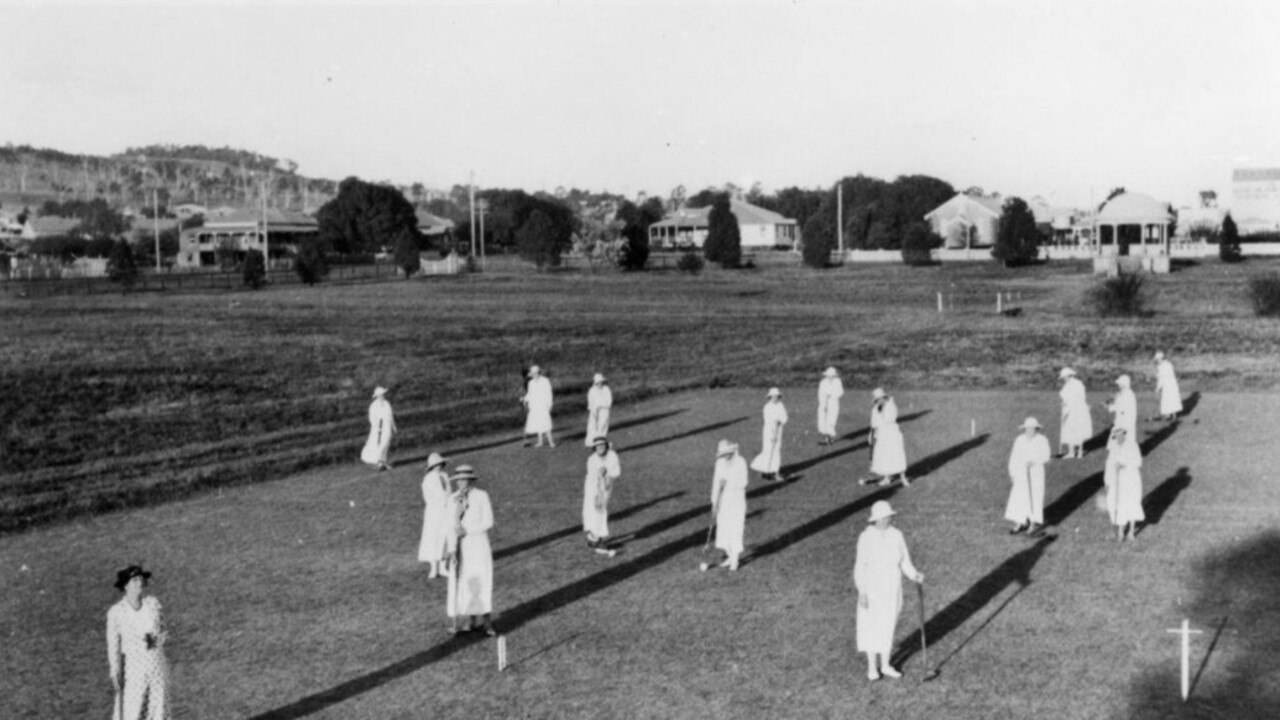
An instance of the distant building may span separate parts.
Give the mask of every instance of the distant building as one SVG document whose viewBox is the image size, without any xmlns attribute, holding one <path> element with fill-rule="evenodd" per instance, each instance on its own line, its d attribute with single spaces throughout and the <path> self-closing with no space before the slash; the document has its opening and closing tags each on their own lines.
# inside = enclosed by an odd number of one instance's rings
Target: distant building
<svg viewBox="0 0 1280 720">
<path fill-rule="evenodd" d="M 50 215 L 32 218 L 28 219 L 22 230 L 22 238 L 29 240 L 34 240 L 44 237 L 52 237 L 73 235 L 82 222 L 79 218 L 70 218 Z"/>
<path fill-rule="evenodd" d="M 934 232 L 944 239 L 944 247 L 948 249 L 963 249 L 977 247 L 989 247 L 994 244 L 1002 211 L 1003 199 L 997 196 L 982 196 L 959 193 L 924 216 Z"/>
<path fill-rule="evenodd" d="M 269 246 L 272 258 L 282 254 L 286 248 L 295 250 L 298 243 L 304 238 L 319 236 L 318 223 L 314 218 L 300 213 L 271 208 L 266 211 L 265 224 L 262 211 L 239 210 L 220 216 L 206 219 L 204 226 L 183 230 L 180 235 L 179 250 L 176 263 L 178 267 L 191 268 L 214 266 L 218 264 L 217 250 L 221 247 L 241 258 L 250 250 L 263 251 L 264 243 Z"/>
<path fill-rule="evenodd" d="M 455 223 L 451 220 L 437 216 L 423 209 L 415 209 L 418 232 L 432 240 L 441 239 L 451 235 L 455 227 Z"/>
<path fill-rule="evenodd" d="M 1124 192 L 1107 201 L 1094 219 L 1096 245 L 1100 254 L 1169 254 L 1169 225 L 1174 218 L 1171 205 L 1140 193 Z"/>
<path fill-rule="evenodd" d="M 799 238 L 797 222 L 778 213 L 738 200 L 730 200 L 730 208 L 739 223 L 742 249 L 753 249 L 794 248 Z M 711 206 L 694 209 L 684 208 L 651 225 L 649 229 L 650 245 L 656 248 L 680 249 L 685 248 L 701 248 L 707 236 L 709 215 L 711 210 Z"/>
<path fill-rule="evenodd" d="M 1260 169 L 1237 169 L 1233 171 L 1232 199 L 1230 213 L 1241 234 L 1280 230 L 1280 168 L 1264 168 Z"/>
<path fill-rule="evenodd" d="M 186 220 L 198 215 L 203 216 L 208 215 L 209 211 L 205 206 L 193 203 L 186 203 L 169 207 L 170 212 L 180 220 Z"/>
</svg>

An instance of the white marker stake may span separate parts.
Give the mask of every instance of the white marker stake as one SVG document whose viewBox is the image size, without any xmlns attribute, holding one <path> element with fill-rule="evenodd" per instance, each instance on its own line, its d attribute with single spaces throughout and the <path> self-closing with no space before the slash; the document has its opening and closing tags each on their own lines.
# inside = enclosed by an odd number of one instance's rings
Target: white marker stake
<svg viewBox="0 0 1280 720">
<path fill-rule="evenodd" d="M 943 297 L 941 292 L 937 292 L 937 308 L 939 313 L 943 313 L 944 310 L 943 305 Z"/>
<path fill-rule="evenodd" d="M 498 658 L 498 671 L 500 672 L 504 670 L 507 664 L 507 656 L 506 639 L 504 635 L 498 635 L 496 643 Z"/>
<path fill-rule="evenodd" d="M 1200 634 L 1204 631 L 1189 629 L 1189 620 L 1184 618 L 1181 629 L 1170 629 L 1166 631 L 1172 633 L 1177 633 L 1181 635 L 1181 694 L 1184 702 L 1188 699 L 1190 678 L 1189 671 L 1190 634 Z"/>
<path fill-rule="evenodd" d="M 1002 313 L 1002 294 L 998 292 L 997 295 L 997 312 L 998 314 Z"/>
<path fill-rule="evenodd" d="M 971 437 L 976 437 L 976 419 L 971 419 Z"/>
</svg>

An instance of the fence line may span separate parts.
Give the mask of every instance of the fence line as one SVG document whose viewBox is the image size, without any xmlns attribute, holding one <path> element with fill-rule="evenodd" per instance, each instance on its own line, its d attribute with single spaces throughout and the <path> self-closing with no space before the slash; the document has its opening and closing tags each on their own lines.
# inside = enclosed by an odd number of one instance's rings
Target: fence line
<svg viewBox="0 0 1280 720">
<path fill-rule="evenodd" d="M 107 294 L 126 291 L 123 286 L 107 277 L 43 278 L 24 279 L 5 276 L 0 282 L 4 294 L 24 297 Z M 165 272 L 143 271 L 132 288 L 132 292 L 161 291 L 232 291 L 246 288 L 241 272 Z M 335 265 L 330 267 L 325 283 L 375 282 L 397 279 L 399 270 L 394 266 L 380 263 L 368 265 Z M 299 285 L 303 282 L 293 269 L 272 269 L 267 274 L 267 285 Z"/>
</svg>

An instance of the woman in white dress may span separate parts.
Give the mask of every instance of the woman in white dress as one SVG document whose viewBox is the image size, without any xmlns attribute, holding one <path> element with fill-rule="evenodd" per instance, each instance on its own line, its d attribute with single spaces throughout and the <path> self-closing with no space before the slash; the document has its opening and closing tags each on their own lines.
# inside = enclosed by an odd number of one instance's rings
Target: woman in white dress
<svg viewBox="0 0 1280 720">
<path fill-rule="evenodd" d="M 1045 483 L 1045 466 L 1051 458 L 1051 450 L 1047 438 L 1039 432 L 1041 426 L 1034 417 L 1027 417 L 1021 427 L 1023 432 L 1015 439 L 1008 463 L 1008 472 L 1012 483 L 1004 517 L 1015 524 L 1009 534 L 1017 534 L 1025 531 L 1032 537 L 1042 536 Z"/>
<path fill-rule="evenodd" d="M 553 428 L 552 417 L 553 393 L 550 380 L 542 374 L 538 365 L 532 365 L 528 371 L 529 380 L 522 401 L 528 410 L 524 431 L 526 447 L 530 444 L 527 436 L 536 436 L 536 447 L 542 447 L 545 440 L 550 447 L 556 447 L 552 435 Z"/>
<path fill-rule="evenodd" d="M 781 467 L 781 451 L 784 425 L 788 422 L 787 411 L 782 402 L 780 390 L 775 387 L 768 390 L 766 403 L 763 407 L 762 450 L 751 462 L 751 469 L 761 473 L 766 480 L 779 481 L 783 479 L 780 475 Z"/>
<path fill-rule="evenodd" d="M 1063 457 L 1079 459 L 1084 456 L 1084 445 L 1093 433 L 1092 419 L 1084 385 L 1071 368 L 1062 368 L 1059 376 L 1063 383 L 1060 393 L 1061 405 L 1060 449 Z"/>
<path fill-rule="evenodd" d="M 1107 405 L 1108 411 L 1114 415 L 1112 429 L 1123 429 L 1131 437 L 1137 437 L 1137 404 L 1136 397 L 1131 388 L 1131 379 L 1126 373 L 1117 378 L 1116 383 L 1118 389 L 1116 394 Z"/>
<path fill-rule="evenodd" d="M 608 505 L 614 483 L 621 475 L 619 457 L 605 437 L 597 437 L 594 442 L 594 449 L 587 461 L 582 510 L 583 529 L 587 536 L 587 545 L 597 553 L 612 556 L 616 551 L 607 547 L 609 535 L 608 522 Z"/>
<path fill-rule="evenodd" d="M 901 673 L 889 664 L 897 621 L 903 604 L 901 578 L 905 576 L 917 583 L 923 583 L 924 577 L 912 564 L 903 534 L 891 525 L 891 518 L 895 513 L 887 501 L 881 500 L 873 504 L 869 520 L 870 524 L 858 537 L 853 579 L 858 594 L 856 620 L 857 649 L 867 655 L 868 679 L 877 681 L 882 675 L 900 679 Z"/>
<path fill-rule="evenodd" d="M 447 596 L 447 613 L 452 620 L 451 633 L 476 630 L 475 620 L 479 616 L 483 630 L 492 637 L 497 634 L 492 624 L 493 560 L 488 534 L 494 522 L 490 498 L 486 492 L 475 487 L 476 476 L 471 466 L 461 465 L 452 478 L 458 489 L 450 497 L 448 513 L 453 525 L 449 536 L 450 568 Z M 464 616 L 467 623 L 460 628 L 459 623 Z"/>
<path fill-rule="evenodd" d="M 715 521 L 715 546 L 726 553 L 726 560 L 720 565 L 734 572 L 738 569 L 740 556 L 743 551 L 746 511 L 746 491 L 749 475 L 746 461 L 739 453 L 738 445 L 728 440 L 721 440 L 718 446 L 711 493 L 712 510 Z"/>
<path fill-rule="evenodd" d="M 874 388 L 873 393 L 872 409 L 870 418 L 871 468 L 872 476 L 880 476 L 879 485 L 890 485 L 894 475 L 898 475 L 904 487 L 910 487 L 910 482 L 906 474 L 907 465 L 904 439 L 897 422 L 898 410 L 895 400 L 881 388 Z"/>
<path fill-rule="evenodd" d="M 431 453 L 427 461 L 427 471 L 422 480 L 421 487 L 424 504 L 424 512 L 421 538 L 418 555 L 418 560 L 429 564 L 428 580 L 438 577 L 444 570 L 447 543 L 451 522 L 447 507 L 452 490 L 450 480 L 445 470 L 447 460 L 437 453 Z"/>
<path fill-rule="evenodd" d="M 154 596 L 142 596 L 151 574 L 135 564 L 118 572 L 115 587 L 123 593 L 122 599 L 112 606 L 107 613 L 106 632 L 111 683 L 115 693 L 113 720 L 165 720 L 168 716 L 168 670 L 163 648 L 167 638 L 161 618 L 161 605 Z"/>
<path fill-rule="evenodd" d="M 1104 474 L 1107 493 L 1107 507 L 1112 523 L 1117 527 L 1117 541 L 1136 539 L 1136 524 L 1145 520 L 1145 514 L 1142 507 L 1143 494 L 1141 468 L 1143 461 L 1141 450 L 1136 441 L 1125 430 L 1116 429 L 1109 445 L 1109 453 Z"/>
<path fill-rule="evenodd" d="M 361 454 L 362 462 L 377 467 L 380 471 L 390 469 L 388 458 L 389 447 L 396 430 L 392 408 L 386 397 L 387 388 L 379 386 L 373 391 L 373 401 L 369 408 L 370 432 Z"/>
<path fill-rule="evenodd" d="M 829 366 L 824 372 L 818 388 L 818 401 L 817 420 L 818 432 L 823 436 L 818 444 L 829 445 L 835 441 L 836 432 L 836 426 L 840 410 L 840 400 L 844 393 L 844 387 L 836 369 Z"/>
<path fill-rule="evenodd" d="M 1156 390 L 1159 396 L 1159 413 L 1162 420 L 1170 421 L 1176 418 L 1183 410 L 1180 391 L 1173 365 L 1166 357 L 1163 352 L 1157 351 L 1154 357 L 1157 367 L 1157 379 Z"/>
<path fill-rule="evenodd" d="M 611 390 L 606 383 L 605 378 L 602 374 L 596 373 L 593 378 L 593 384 L 587 395 L 588 417 L 584 443 L 588 447 L 592 447 L 596 439 L 605 437 L 608 433 L 611 408 L 613 401 Z"/>
</svg>

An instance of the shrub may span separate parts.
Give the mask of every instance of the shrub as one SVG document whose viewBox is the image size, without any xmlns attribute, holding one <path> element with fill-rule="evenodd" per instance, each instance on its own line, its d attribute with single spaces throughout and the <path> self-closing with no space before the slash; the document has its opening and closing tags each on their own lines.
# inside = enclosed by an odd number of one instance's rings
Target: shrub
<svg viewBox="0 0 1280 720">
<path fill-rule="evenodd" d="M 723 194 L 716 199 L 708 216 L 708 230 L 703 249 L 706 260 L 717 262 L 724 268 L 738 268 L 741 262 L 741 236 L 737 217 L 733 214 L 728 196 Z"/>
<path fill-rule="evenodd" d="M 113 282 L 117 282 L 125 289 L 132 288 L 139 276 L 139 272 L 132 248 L 125 240 L 121 239 L 113 244 L 108 261 L 108 275 Z"/>
<path fill-rule="evenodd" d="M 802 255 L 803 263 L 807 266 L 820 269 L 829 267 L 831 263 L 831 253 L 837 249 L 836 239 L 828 230 L 825 224 L 820 219 L 812 218 L 805 224 L 805 231 L 802 235 Z"/>
<path fill-rule="evenodd" d="M 1240 239 L 1237 226 L 1229 213 L 1224 216 L 1221 228 L 1219 247 L 1219 258 L 1224 262 L 1239 262 L 1244 259 L 1240 244 Z"/>
<path fill-rule="evenodd" d="M 294 264 L 295 270 L 303 283 L 312 286 L 327 276 L 329 271 L 328 263 L 319 240 L 315 238 L 306 238 L 300 242 L 297 256 Z"/>
<path fill-rule="evenodd" d="M 1280 274 L 1270 273 L 1265 275 L 1255 276 L 1249 280 L 1248 293 L 1256 315 L 1264 317 L 1280 317 Z"/>
<path fill-rule="evenodd" d="M 1002 261 L 1006 267 L 1028 264 L 1038 258 L 1038 248 L 1042 237 L 1032 212 L 1022 199 L 1011 196 L 1004 204 L 992 252 L 993 257 Z"/>
<path fill-rule="evenodd" d="M 1147 300 L 1146 279 L 1139 273 L 1122 272 L 1114 277 L 1106 278 L 1089 290 L 1089 299 L 1100 316 L 1138 316 L 1145 313 Z"/>
<path fill-rule="evenodd" d="M 703 269 L 705 264 L 704 260 L 699 253 L 692 251 L 684 253 L 677 262 L 677 268 L 683 272 L 695 275 L 699 274 Z"/>
<path fill-rule="evenodd" d="M 264 259 L 261 250 L 251 250 L 246 255 L 243 264 L 242 272 L 243 284 L 253 289 L 260 289 L 266 283 L 266 271 Z"/>
<path fill-rule="evenodd" d="M 943 245 L 943 239 L 932 231 L 931 227 L 925 222 L 915 222 L 908 227 L 903 239 L 901 251 L 904 263 L 911 266 L 925 266 L 934 264 L 930 251 Z"/>
<path fill-rule="evenodd" d="M 404 271 L 405 280 L 421 269 L 420 247 L 416 238 L 416 232 L 403 231 L 398 235 L 394 248 L 394 259 L 397 266 Z"/>
</svg>

